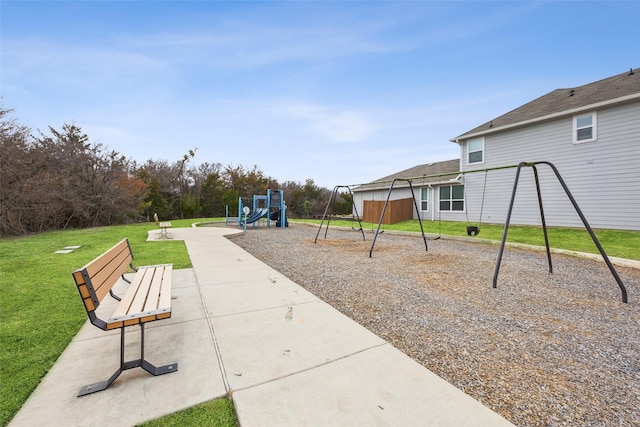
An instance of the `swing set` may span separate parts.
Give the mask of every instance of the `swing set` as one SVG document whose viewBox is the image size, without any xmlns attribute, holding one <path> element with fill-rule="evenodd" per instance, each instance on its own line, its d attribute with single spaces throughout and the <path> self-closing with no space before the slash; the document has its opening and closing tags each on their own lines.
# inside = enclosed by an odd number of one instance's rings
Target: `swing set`
<svg viewBox="0 0 640 427">
<path fill-rule="evenodd" d="M 466 229 L 467 235 L 474 237 L 480 233 L 480 226 L 482 222 L 482 216 L 483 210 L 486 191 L 486 185 L 487 181 L 488 169 L 485 169 L 485 172 L 483 188 L 482 199 L 480 211 L 479 221 L 477 226 L 471 225 L 469 221 L 468 209 L 466 193 L 467 191 L 467 186 L 465 181 L 464 190 L 465 209 L 466 221 Z"/>
<path fill-rule="evenodd" d="M 552 163 L 546 161 L 520 162 L 519 164 L 467 171 L 433 175 L 424 175 L 420 177 L 408 178 L 396 178 L 392 180 L 369 253 L 371 259 L 377 237 L 380 231 L 385 212 L 392 192 L 396 182 L 407 182 L 411 192 L 418 219 L 420 225 L 421 235 L 425 245 L 425 250 L 428 251 L 427 238 L 425 234 L 412 183 L 414 179 L 423 179 L 423 188 L 425 178 L 437 177 L 440 186 L 442 176 L 462 175 L 485 171 L 479 221 L 477 225 L 470 225 L 468 214 L 468 209 L 465 208 L 467 233 L 470 237 L 479 235 L 485 199 L 488 171 L 517 168 L 510 202 L 503 231 L 502 238 L 493 278 L 493 288 L 497 288 L 498 277 L 505 246 L 521 171 L 522 167 L 530 167 L 533 171 L 539 207 L 549 270 L 549 274 L 553 273 L 551 254 L 543 205 L 537 165 L 545 165 L 550 167 L 581 220 L 611 273 L 616 281 L 621 291 L 621 298 L 623 303 L 628 303 L 627 291 L 621 279 L 567 186 L 557 169 Z M 341 185 L 335 187 L 325 210 L 316 238 L 315 243 L 322 228 L 330 206 L 335 197 L 338 188 L 347 188 L 351 195 L 354 212 L 360 226 L 360 230 L 365 241 L 364 234 L 351 189 L 352 186 Z M 326 239 L 330 218 L 328 219 L 325 234 Z M 464 192 L 464 199 L 466 204 L 466 182 Z M 377 181 L 373 183 L 387 183 L 390 181 Z M 440 234 L 433 240 L 440 239 Z M 438 220 L 441 225 L 439 212 Z"/>
<path fill-rule="evenodd" d="M 396 182 L 407 182 L 409 186 L 418 218 L 419 223 L 420 225 L 421 235 L 425 245 L 425 251 L 428 251 L 427 238 L 425 234 L 419 209 L 417 203 L 412 183 L 412 179 L 398 178 L 392 179 L 391 185 L 388 192 L 386 200 L 381 213 L 377 229 L 374 236 L 371 248 L 369 252 L 369 256 L 371 259 L 372 254 L 380 229 L 389 201 L 392 191 Z"/>
<path fill-rule="evenodd" d="M 324 224 L 325 218 L 327 221 L 324 237 L 327 238 L 327 234 L 331 218 L 331 214 L 328 215 L 329 209 L 331 208 L 334 214 L 335 202 L 337 198 L 338 194 L 338 190 L 342 188 L 346 188 L 350 195 L 352 203 L 353 212 L 356 219 L 360 227 L 356 230 L 362 233 L 363 242 L 365 239 L 365 237 L 360 217 L 356 206 L 354 200 L 353 193 L 350 186 L 346 185 L 339 185 L 334 187 L 324 212 L 319 229 L 318 230 L 315 238 L 314 243 L 316 243 L 321 230 Z M 353 226 L 352 228 L 354 231 L 355 229 Z"/>
</svg>

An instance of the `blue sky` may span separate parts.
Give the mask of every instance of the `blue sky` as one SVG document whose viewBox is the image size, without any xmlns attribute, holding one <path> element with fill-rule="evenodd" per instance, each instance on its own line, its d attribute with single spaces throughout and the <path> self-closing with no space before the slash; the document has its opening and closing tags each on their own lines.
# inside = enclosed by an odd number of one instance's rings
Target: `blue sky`
<svg viewBox="0 0 640 427">
<path fill-rule="evenodd" d="M 366 182 L 419 164 L 459 158 L 459 147 L 448 140 L 552 90 L 593 82 L 640 66 L 640 2 L 412 1 L 291 1 L 287 2 L 209 1 L 1 1 L 1 63 L 0 90 L 3 108 L 14 109 L 12 116 L 35 131 L 75 123 L 94 141 L 141 163 L 148 159 L 176 161 L 191 149 L 198 148 L 192 164 L 258 165 L 265 174 L 281 181 L 304 182 L 308 177 L 324 188 Z"/>
</svg>

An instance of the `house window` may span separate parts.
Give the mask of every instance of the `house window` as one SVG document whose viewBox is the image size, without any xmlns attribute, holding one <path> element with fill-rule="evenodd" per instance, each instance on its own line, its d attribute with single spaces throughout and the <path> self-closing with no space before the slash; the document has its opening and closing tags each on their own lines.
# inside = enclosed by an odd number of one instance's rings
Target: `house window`
<svg viewBox="0 0 640 427">
<path fill-rule="evenodd" d="M 578 143 L 589 142 L 597 140 L 597 118 L 595 112 L 591 113 L 576 116 L 575 115 L 573 119 L 574 127 L 573 125 L 574 135 L 574 143 Z"/>
<path fill-rule="evenodd" d="M 484 138 L 476 138 L 470 140 L 467 142 L 468 160 L 468 164 L 480 163 L 484 163 Z"/>
<path fill-rule="evenodd" d="M 421 188 L 421 210 L 424 211 L 428 211 L 428 205 L 429 189 L 428 187 L 425 187 Z"/>
<path fill-rule="evenodd" d="M 440 187 L 440 211 L 464 211 L 464 185 L 456 185 L 454 186 L 446 186 Z"/>
</svg>

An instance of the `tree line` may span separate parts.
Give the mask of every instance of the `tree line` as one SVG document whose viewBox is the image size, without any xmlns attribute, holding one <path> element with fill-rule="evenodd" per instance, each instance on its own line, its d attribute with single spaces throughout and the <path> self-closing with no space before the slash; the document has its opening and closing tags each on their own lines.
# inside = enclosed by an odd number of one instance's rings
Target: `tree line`
<svg viewBox="0 0 640 427">
<path fill-rule="evenodd" d="M 100 143 L 95 143 L 75 124 L 63 124 L 60 130 L 49 126 L 49 136 L 39 131 L 35 134 L 28 127 L 9 117 L 11 111 L 0 106 L 0 235 L 17 235 L 57 229 L 93 227 L 149 221 L 155 212 L 162 220 L 205 217 L 224 217 L 228 205 L 231 215 L 237 215 L 238 198 L 266 195 L 267 189 L 283 189 L 289 218 L 302 218 L 322 215 L 332 191 L 317 186 L 311 178 L 302 183 L 287 181 L 281 183 L 263 173 L 257 165 L 247 168 L 241 165 L 225 165 L 207 162 L 196 164 L 197 149 L 188 150 L 183 157 L 175 161 L 149 159 L 143 163 L 136 162 Z M 352 201 L 348 194 L 343 194 L 333 207 L 333 212 L 351 214 Z"/>
</svg>

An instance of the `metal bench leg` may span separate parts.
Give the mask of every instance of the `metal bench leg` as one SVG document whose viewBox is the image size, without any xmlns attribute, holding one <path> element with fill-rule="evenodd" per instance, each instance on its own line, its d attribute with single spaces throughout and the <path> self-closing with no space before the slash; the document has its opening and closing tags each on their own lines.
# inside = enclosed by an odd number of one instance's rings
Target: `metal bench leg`
<svg viewBox="0 0 640 427">
<path fill-rule="evenodd" d="M 144 323 L 140 323 L 141 331 L 141 358 L 137 361 L 141 367 L 152 375 L 156 376 L 173 372 L 177 371 L 178 367 L 178 363 L 173 363 L 158 367 L 155 366 L 149 362 L 144 358 Z"/>
<path fill-rule="evenodd" d="M 102 391 L 109 387 L 122 372 L 122 371 L 138 367 L 141 367 L 152 375 L 156 376 L 173 372 L 178 371 L 178 364 L 174 363 L 158 367 L 155 366 L 146 360 L 144 358 L 144 323 L 140 324 L 141 330 L 141 359 L 124 362 L 125 340 L 125 327 L 121 328 L 120 362 L 120 366 L 109 379 L 96 383 L 82 387 L 78 393 L 78 397 L 97 392 Z"/>
<path fill-rule="evenodd" d="M 159 234 L 161 239 L 163 238 L 167 238 L 167 239 L 171 238 L 169 237 L 168 228 L 170 227 L 160 227 L 161 230 Z"/>
</svg>

